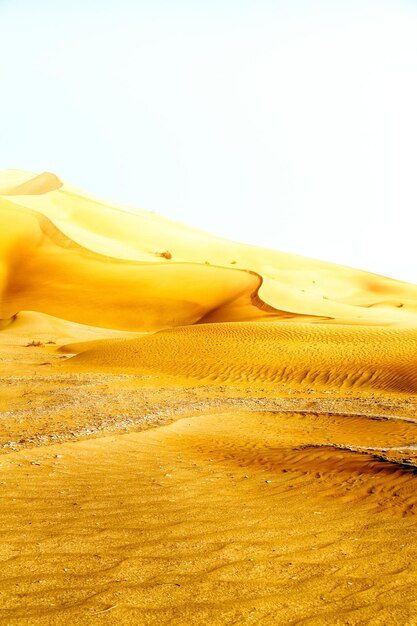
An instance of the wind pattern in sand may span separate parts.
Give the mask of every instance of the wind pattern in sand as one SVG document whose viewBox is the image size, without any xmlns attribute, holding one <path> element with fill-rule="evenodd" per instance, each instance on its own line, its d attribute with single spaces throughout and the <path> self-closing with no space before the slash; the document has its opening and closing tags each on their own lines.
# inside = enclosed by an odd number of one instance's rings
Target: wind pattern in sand
<svg viewBox="0 0 417 626">
<path fill-rule="evenodd" d="M 104 202 L 61 182 L 55 175 L 10 170 L 0 173 L 0 457 L 2 540 L 0 548 L 0 623 L 25 625 L 122 624 L 131 625 L 334 624 L 412 625 L 417 623 L 417 534 L 415 520 L 417 509 L 417 286 L 330 263 L 227 241 L 145 211 Z"/>
</svg>

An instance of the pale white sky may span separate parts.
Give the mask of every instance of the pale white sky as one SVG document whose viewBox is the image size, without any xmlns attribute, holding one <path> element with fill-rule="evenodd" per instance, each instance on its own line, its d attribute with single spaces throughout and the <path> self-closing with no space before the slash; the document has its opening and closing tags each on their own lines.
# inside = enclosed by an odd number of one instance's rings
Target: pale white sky
<svg viewBox="0 0 417 626">
<path fill-rule="evenodd" d="M 54 172 L 69 182 L 99 196 L 148 209 L 229 238 L 353 266 L 417 283 L 417 258 L 415 217 L 417 206 L 417 1 L 393 0 L 135 0 L 0 0 L 0 167 Z"/>
</svg>

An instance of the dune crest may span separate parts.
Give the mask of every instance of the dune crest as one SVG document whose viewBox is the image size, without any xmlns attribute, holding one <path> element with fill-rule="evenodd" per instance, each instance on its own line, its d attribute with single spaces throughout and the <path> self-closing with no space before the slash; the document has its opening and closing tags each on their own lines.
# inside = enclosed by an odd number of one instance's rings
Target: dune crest
<svg viewBox="0 0 417 626">
<path fill-rule="evenodd" d="M 414 325 L 417 320 L 417 286 L 325 262 L 224 240 L 143 210 L 107 203 L 60 181 L 55 175 L 48 173 L 38 175 L 14 170 L 0 172 L 0 296 L 1 316 L 6 318 L 22 310 L 34 310 L 90 325 L 127 330 L 153 330 L 204 321 L 221 322 L 240 320 L 295 318 L 377 325 Z M 19 266 L 16 258 L 24 258 L 24 268 Z"/>
<path fill-rule="evenodd" d="M 49 172 L 45 172 L 35 176 L 26 181 L 19 184 L 6 186 L 1 186 L 1 180 L 0 183 L 0 195 L 42 195 L 60 189 L 63 185 L 62 181 L 54 174 Z"/>
<path fill-rule="evenodd" d="M 132 331 L 152 330 L 197 322 L 211 317 L 220 320 L 254 319 L 268 316 L 285 317 L 289 315 L 275 310 L 261 301 L 257 295 L 262 279 L 254 272 L 211 266 L 203 264 L 179 263 L 170 264 L 129 261 L 104 256 L 84 248 L 67 237 L 47 218 L 31 210 L 9 207 L 3 199 L 3 209 L 0 214 L 3 237 L 1 241 L 3 261 L 3 284 L 1 298 L 0 319 L 8 319 L 20 311 L 29 310 L 45 313 L 75 322 L 101 327 Z"/>
</svg>

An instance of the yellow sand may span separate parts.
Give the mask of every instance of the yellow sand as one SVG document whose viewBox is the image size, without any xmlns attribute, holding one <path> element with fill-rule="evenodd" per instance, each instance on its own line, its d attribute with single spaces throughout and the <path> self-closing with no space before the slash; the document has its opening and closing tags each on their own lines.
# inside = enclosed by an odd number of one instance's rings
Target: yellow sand
<svg viewBox="0 0 417 626">
<path fill-rule="evenodd" d="M 69 345 L 68 350 L 82 353 L 69 363 L 68 368 L 80 368 L 160 374 L 227 384 L 238 383 L 256 385 L 270 383 L 312 389 L 332 388 L 341 389 L 358 388 L 417 393 L 417 361 L 416 356 L 417 328 L 390 328 L 274 322 L 235 322 L 178 328 L 139 338 L 104 341 L 82 345 Z"/>
<path fill-rule="evenodd" d="M 146 432 L 14 453 L 2 458 L 3 497 L 10 505 L 1 507 L 2 523 L 1 605 L 4 624 L 294 624 L 413 624 L 416 617 L 417 540 L 414 515 L 416 500 L 413 476 L 365 456 L 336 450 L 293 452 L 293 446 L 312 439 L 320 421 L 284 418 L 271 414 L 233 414 L 190 417 L 170 426 Z M 331 434 L 331 424 L 323 424 L 326 438 Z"/>
<path fill-rule="evenodd" d="M 327 263 L 222 240 L 142 210 L 106 203 L 64 184 L 52 173 L 33 174 L 11 170 L 0 173 L 0 518 L 0 625 L 194 624 L 407 625 L 417 625 L 417 533 L 417 377 L 416 342 L 417 286 Z"/>
<path fill-rule="evenodd" d="M 290 317 L 297 315 L 316 316 L 351 322 L 415 324 L 417 312 L 417 287 L 364 272 L 302 257 L 230 242 L 171 221 L 149 212 L 106 203 L 64 184 L 50 174 L 36 175 L 11 170 L 0 173 L 0 248 L 0 270 L 1 318 L 8 318 L 22 310 L 34 310 L 85 324 L 129 330 L 151 330 L 203 321 L 227 321 Z M 168 252 L 172 258 L 160 256 Z"/>
</svg>

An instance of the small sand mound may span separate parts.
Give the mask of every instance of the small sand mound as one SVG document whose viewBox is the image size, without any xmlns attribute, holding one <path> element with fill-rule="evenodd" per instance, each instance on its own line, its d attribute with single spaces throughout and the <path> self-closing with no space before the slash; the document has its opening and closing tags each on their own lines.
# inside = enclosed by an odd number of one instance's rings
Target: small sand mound
<svg viewBox="0 0 417 626">
<path fill-rule="evenodd" d="M 12 186 L 0 187 L 0 195 L 41 195 L 60 189 L 63 185 L 62 181 L 54 174 L 49 172 L 45 172 L 39 175 L 38 175 L 23 183 Z"/>
<path fill-rule="evenodd" d="M 33 340 L 39 340 L 46 345 L 52 341 L 56 345 L 68 344 L 70 342 L 87 342 L 99 339 L 111 338 L 125 336 L 131 337 L 140 335 L 137 333 L 132 333 L 107 329 L 71 322 L 44 314 L 30 311 L 22 311 L 8 320 L 0 320 L 1 340 L 1 345 L 26 345 Z"/>
<path fill-rule="evenodd" d="M 70 367 L 143 371 L 185 378 L 234 384 L 279 383 L 302 388 L 363 388 L 417 392 L 417 364 L 415 356 L 416 329 L 404 329 L 277 322 L 241 322 L 178 328 L 137 339 L 98 343 L 73 359 Z"/>
</svg>

